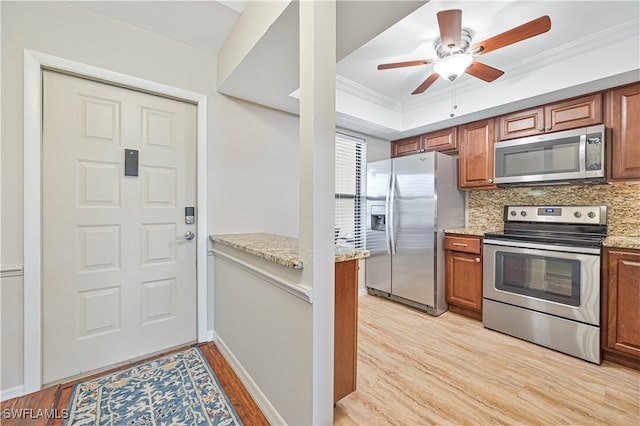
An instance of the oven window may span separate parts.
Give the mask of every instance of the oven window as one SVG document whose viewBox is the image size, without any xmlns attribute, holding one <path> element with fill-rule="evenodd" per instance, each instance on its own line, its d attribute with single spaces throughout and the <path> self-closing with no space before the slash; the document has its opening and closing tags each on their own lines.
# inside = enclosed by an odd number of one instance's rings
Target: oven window
<svg viewBox="0 0 640 426">
<path fill-rule="evenodd" d="M 503 291 L 514 293 L 574 306 L 580 306 L 580 264 L 579 260 L 574 260 L 514 253 L 496 252 L 496 288 Z"/>
</svg>

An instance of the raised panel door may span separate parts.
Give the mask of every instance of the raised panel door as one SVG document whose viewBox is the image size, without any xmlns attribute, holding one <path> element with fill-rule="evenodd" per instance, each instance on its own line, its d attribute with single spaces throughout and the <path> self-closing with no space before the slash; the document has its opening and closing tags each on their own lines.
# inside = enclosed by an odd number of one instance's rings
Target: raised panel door
<svg viewBox="0 0 640 426">
<path fill-rule="evenodd" d="M 565 130 L 599 124 L 603 122 L 602 104 L 602 94 L 599 93 L 579 98 L 548 105 L 544 107 L 545 124 L 545 132 L 552 132 Z"/>
<path fill-rule="evenodd" d="M 544 132 L 544 112 L 542 108 L 536 108 L 528 110 L 521 111 L 501 116 L 497 119 L 499 128 L 499 139 L 504 140 L 540 134 Z"/>
<path fill-rule="evenodd" d="M 493 151 L 494 141 L 494 119 L 488 119 L 460 126 L 458 131 L 461 138 L 461 143 L 459 148 L 460 156 L 459 179 L 459 187 L 462 189 L 492 189 L 496 187 L 493 182 L 494 176 L 494 155 Z"/>
<path fill-rule="evenodd" d="M 608 94 L 608 102 L 607 127 L 612 128 L 612 137 L 608 152 L 609 160 L 610 180 L 640 180 L 640 83 L 612 90 Z"/>
<path fill-rule="evenodd" d="M 184 224 L 184 206 L 195 206 L 195 106 L 190 104 L 54 72 L 44 71 L 43 149 L 43 383 L 63 380 L 135 358 L 196 341 L 196 317 L 195 241 L 186 241 L 183 236 L 187 230 L 195 231 L 195 225 Z M 138 151 L 138 176 L 124 174 L 125 149 Z"/>
<path fill-rule="evenodd" d="M 455 151 L 457 148 L 457 128 L 455 127 L 449 128 L 421 135 L 421 147 L 427 151 L 438 151 L 442 152 Z"/>
<path fill-rule="evenodd" d="M 480 312 L 482 307 L 482 267 L 479 255 L 475 255 L 462 252 L 449 251 L 446 255 L 447 257 L 447 270 L 450 274 L 447 284 L 447 303 L 453 304 Z"/>
<path fill-rule="evenodd" d="M 605 274 L 607 321 L 606 331 L 607 335 L 605 344 L 608 348 L 640 359 L 640 251 L 632 251 L 613 249 L 607 249 L 606 257 L 607 261 Z"/>
<path fill-rule="evenodd" d="M 420 138 L 421 137 L 417 136 L 412 137 L 394 141 L 391 142 L 391 158 L 414 154 L 420 152 Z"/>
</svg>

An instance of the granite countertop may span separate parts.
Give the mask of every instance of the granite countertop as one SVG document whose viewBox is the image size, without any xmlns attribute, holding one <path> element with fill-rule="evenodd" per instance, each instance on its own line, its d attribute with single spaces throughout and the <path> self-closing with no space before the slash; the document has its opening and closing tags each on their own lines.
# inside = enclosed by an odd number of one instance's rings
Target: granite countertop
<svg viewBox="0 0 640 426">
<path fill-rule="evenodd" d="M 604 240 L 603 245 L 605 247 L 626 248 L 631 249 L 640 249 L 640 237 L 620 236 L 609 236 Z"/>
<path fill-rule="evenodd" d="M 245 233 L 239 234 L 210 235 L 210 240 L 219 243 L 241 250 L 254 255 L 294 269 L 303 269 L 303 261 L 299 258 L 298 239 L 280 235 L 265 233 Z M 336 245 L 335 250 L 335 262 L 340 262 L 357 259 L 362 259 L 369 256 L 369 251 Z"/>
<path fill-rule="evenodd" d="M 484 237 L 485 232 L 491 232 L 494 230 L 490 230 L 481 228 L 454 228 L 450 229 L 445 229 L 444 232 L 447 233 L 467 235 L 477 236 Z"/>
</svg>

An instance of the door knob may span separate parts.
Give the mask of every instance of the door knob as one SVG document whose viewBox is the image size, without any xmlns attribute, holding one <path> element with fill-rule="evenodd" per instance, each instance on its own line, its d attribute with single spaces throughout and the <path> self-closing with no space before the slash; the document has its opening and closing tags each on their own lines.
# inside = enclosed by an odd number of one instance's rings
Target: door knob
<svg viewBox="0 0 640 426">
<path fill-rule="evenodd" d="M 195 236 L 194 232 L 190 231 L 186 231 L 188 232 L 185 232 L 185 239 L 188 240 L 192 240 L 196 237 Z"/>
</svg>

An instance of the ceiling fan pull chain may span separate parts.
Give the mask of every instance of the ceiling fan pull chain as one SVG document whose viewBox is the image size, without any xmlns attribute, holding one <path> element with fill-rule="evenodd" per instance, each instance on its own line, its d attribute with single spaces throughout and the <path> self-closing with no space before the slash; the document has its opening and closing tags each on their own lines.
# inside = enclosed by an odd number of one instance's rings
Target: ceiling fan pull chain
<svg viewBox="0 0 640 426">
<path fill-rule="evenodd" d="M 455 116 L 454 109 L 455 111 L 458 107 L 456 103 L 456 86 L 457 82 L 454 81 L 453 83 L 452 92 L 452 107 L 451 112 L 449 116 L 452 118 Z"/>
</svg>

